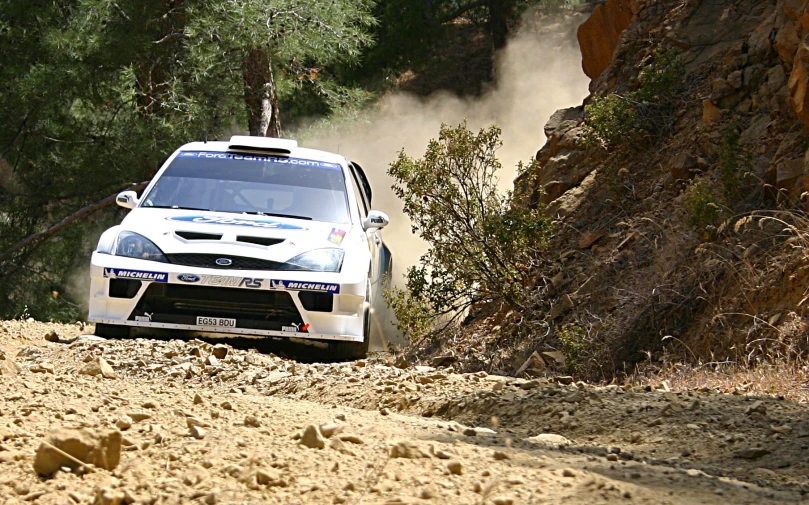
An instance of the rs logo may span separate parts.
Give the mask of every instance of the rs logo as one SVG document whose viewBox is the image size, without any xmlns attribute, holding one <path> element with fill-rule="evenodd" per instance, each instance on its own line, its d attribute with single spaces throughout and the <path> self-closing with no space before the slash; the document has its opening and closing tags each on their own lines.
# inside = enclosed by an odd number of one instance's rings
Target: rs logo
<svg viewBox="0 0 809 505">
<path fill-rule="evenodd" d="M 243 278 L 238 287 L 256 288 L 260 288 L 263 281 L 263 279 L 253 278 Z"/>
</svg>

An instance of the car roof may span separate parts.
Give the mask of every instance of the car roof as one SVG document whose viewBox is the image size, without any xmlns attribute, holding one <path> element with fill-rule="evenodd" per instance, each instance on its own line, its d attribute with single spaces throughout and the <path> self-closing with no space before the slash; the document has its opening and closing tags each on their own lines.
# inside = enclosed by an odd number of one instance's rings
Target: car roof
<svg viewBox="0 0 809 505">
<path fill-rule="evenodd" d="M 210 141 L 192 142 L 179 147 L 179 151 L 249 152 L 253 154 L 298 158 L 335 163 L 345 165 L 349 162 L 344 156 L 330 152 L 307 148 L 299 147 L 297 141 L 289 139 L 280 139 L 268 137 L 242 136 L 234 136 L 228 141 Z"/>
</svg>

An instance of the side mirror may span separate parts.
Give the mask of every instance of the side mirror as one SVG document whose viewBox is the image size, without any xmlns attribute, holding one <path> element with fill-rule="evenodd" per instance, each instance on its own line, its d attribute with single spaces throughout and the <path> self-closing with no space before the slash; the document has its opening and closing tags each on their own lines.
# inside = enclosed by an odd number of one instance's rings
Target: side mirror
<svg viewBox="0 0 809 505">
<path fill-rule="evenodd" d="M 138 200 L 137 193 L 133 191 L 123 191 L 116 196 L 116 202 L 119 206 L 130 209 L 134 208 L 138 204 Z"/>
<path fill-rule="evenodd" d="M 380 211 L 373 210 L 368 213 L 368 215 L 362 224 L 364 230 L 384 228 L 390 221 L 389 217 L 385 213 Z"/>
</svg>

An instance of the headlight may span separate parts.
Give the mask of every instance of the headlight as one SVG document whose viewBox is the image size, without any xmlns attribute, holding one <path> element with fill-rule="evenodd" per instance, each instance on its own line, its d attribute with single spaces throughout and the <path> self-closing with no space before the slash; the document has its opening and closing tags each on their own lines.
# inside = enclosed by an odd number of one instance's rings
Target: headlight
<svg viewBox="0 0 809 505">
<path fill-rule="evenodd" d="M 345 250 L 334 248 L 311 250 L 289 260 L 278 268 L 279 270 L 294 271 L 333 272 L 339 272 L 342 265 Z"/>
<path fill-rule="evenodd" d="M 122 231 L 118 236 L 118 240 L 115 255 L 146 260 L 168 263 L 162 251 L 150 240 L 136 233 L 127 231 Z"/>
</svg>

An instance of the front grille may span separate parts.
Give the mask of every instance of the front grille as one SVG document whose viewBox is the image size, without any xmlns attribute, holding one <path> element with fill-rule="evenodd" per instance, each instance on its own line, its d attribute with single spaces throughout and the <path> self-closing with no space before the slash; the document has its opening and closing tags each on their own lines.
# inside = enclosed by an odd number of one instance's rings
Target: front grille
<svg viewBox="0 0 809 505">
<path fill-rule="evenodd" d="M 280 330 L 282 326 L 304 323 L 289 292 L 264 290 L 236 289 L 156 283 L 151 283 L 128 319 L 136 321 L 136 316 L 151 317 L 150 321 L 180 324 L 195 325 L 198 316 L 236 319 L 236 328 Z"/>
<path fill-rule="evenodd" d="M 277 270 L 282 263 L 273 261 L 247 257 L 223 255 L 221 254 L 208 254 L 185 253 L 181 254 L 167 254 L 166 257 L 169 263 L 186 266 L 206 268 L 238 270 Z M 228 259 L 233 262 L 229 265 L 220 265 L 215 262 L 219 259 Z"/>
</svg>

